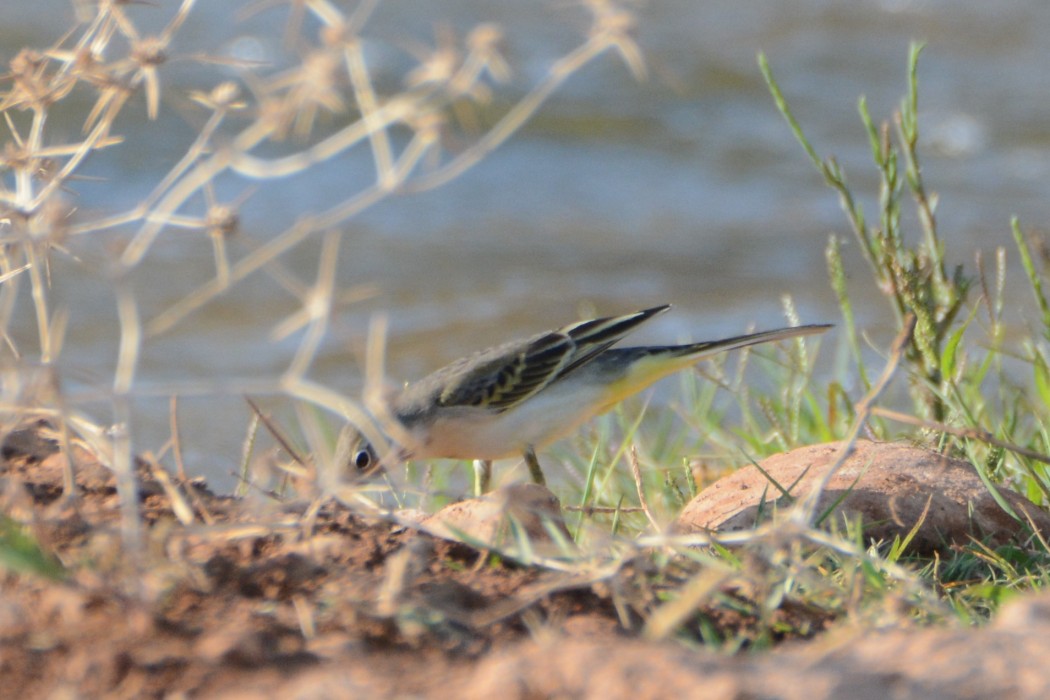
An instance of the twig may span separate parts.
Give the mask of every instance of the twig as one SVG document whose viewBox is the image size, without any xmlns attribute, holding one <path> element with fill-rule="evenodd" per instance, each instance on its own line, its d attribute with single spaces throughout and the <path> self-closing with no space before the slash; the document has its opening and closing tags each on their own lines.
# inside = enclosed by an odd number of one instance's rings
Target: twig
<svg viewBox="0 0 1050 700">
<path fill-rule="evenodd" d="M 303 378 L 314 359 L 327 330 L 335 290 L 340 235 L 332 232 L 325 236 L 322 246 L 316 284 L 302 300 L 302 311 L 307 321 L 307 327 L 297 352 L 285 372 L 285 376 L 290 382 Z"/>
<path fill-rule="evenodd" d="M 1009 451 L 1035 461 L 1050 465 L 1050 455 L 1043 454 L 999 439 L 990 433 L 979 428 L 957 428 L 938 422 L 926 420 L 887 409 L 877 407 L 872 409 L 872 413 L 889 419 L 927 429 L 942 432 L 964 438 L 977 440 Z M 1028 469 L 1029 473 L 1033 475 L 1033 480 L 1039 487 L 1046 497 L 1050 498 L 1050 490 L 1041 478 Z"/>
<path fill-rule="evenodd" d="M 645 512 L 642 507 L 626 507 L 604 506 L 569 505 L 563 507 L 563 510 L 574 512 L 580 512 L 587 516 L 598 514 L 633 513 Z"/>
<path fill-rule="evenodd" d="M 181 441 L 179 432 L 177 408 L 178 400 L 178 396 L 172 395 L 169 402 L 170 429 L 171 433 L 173 457 L 175 461 L 178 478 L 184 483 L 188 483 L 189 479 L 186 473 L 181 447 Z"/>
<path fill-rule="evenodd" d="M 1050 456 L 997 438 L 989 432 L 982 429 L 973 427 L 965 428 L 950 426 L 939 422 L 923 419 L 880 407 L 875 407 L 870 410 L 872 414 L 917 427 L 942 432 L 963 438 L 974 439 L 1010 451 L 1041 463 L 1050 464 Z"/>
<path fill-rule="evenodd" d="M 731 574 L 727 567 L 711 568 L 705 567 L 679 590 L 677 597 L 659 606 L 647 619 L 643 631 L 643 637 L 650 640 L 661 640 L 670 635 L 705 602 L 709 600 L 729 578 Z"/>
<path fill-rule="evenodd" d="M 641 508 L 652 525 L 657 532 L 663 531 L 661 526 L 652 514 L 645 492 L 636 447 L 632 445 L 628 453 L 628 459 L 639 497 Z"/>
<path fill-rule="evenodd" d="M 820 497 L 833 477 L 854 451 L 857 440 L 873 411 L 873 404 L 887 387 L 896 371 L 913 332 L 916 320 L 914 315 L 909 314 L 905 319 L 900 332 L 894 340 L 887 363 L 883 371 L 870 390 L 856 405 L 856 414 L 847 436 L 845 443 L 840 449 L 836 459 L 809 493 L 797 503 L 796 508 L 792 517 L 810 524 L 815 516 Z"/>
<path fill-rule="evenodd" d="M 254 415 L 264 426 L 270 434 L 293 460 L 304 467 L 308 464 L 307 458 L 299 453 L 279 428 L 259 407 L 249 396 L 245 395 L 243 398 L 249 405 Z"/>
<path fill-rule="evenodd" d="M 185 488 L 202 520 L 209 525 L 214 523 L 214 519 L 197 490 L 195 484 L 188 476 L 186 471 L 182 453 L 177 410 L 177 396 L 173 395 L 170 399 L 171 443 L 173 455 L 176 465 L 176 472 L 181 484 Z M 165 471 L 163 476 L 168 477 Z"/>
<path fill-rule="evenodd" d="M 166 470 L 150 455 L 142 458 L 149 467 L 150 474 L 162 487 L 171 504 L 172 510 L 179 522 L 185 525 L 190 525 L 195 521 L 194 511 L 172 481 Z"/>
</svg>

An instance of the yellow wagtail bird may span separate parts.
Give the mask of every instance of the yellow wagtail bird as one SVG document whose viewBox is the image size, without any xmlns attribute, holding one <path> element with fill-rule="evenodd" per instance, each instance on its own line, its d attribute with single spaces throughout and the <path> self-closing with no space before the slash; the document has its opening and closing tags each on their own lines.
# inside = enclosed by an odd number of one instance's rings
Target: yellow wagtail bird
<svg viewBox="0 0 1050 700">
<path fill-rule="evenodd" d="M 454 362 L 388 397 L 387 415 L 398 424 L 390 432 L 399 444 L 402 459 L 452 458 L 477 460 L 481 464 L 476 484 L 479 493 L 488 490 L 492 460 L 523 455 L 535 483 L 546 483 L 534 451 L 569 434 L 584 422 L 661 379 L 716 353 L 753 345 L 821 333 L 831 325 L 805 325 L 743 335 L 715 341 L 676 345 L 612 348 L 615 343 L 644 322 L 671 308 L 668 304 L 629 314 L 577 322 L 561 328 L 487 349 Z M 370 471 L 379 465 L 376 452 L 363 438 L 357 437 L 349 457 L 360 471 Z"/>
</svg>

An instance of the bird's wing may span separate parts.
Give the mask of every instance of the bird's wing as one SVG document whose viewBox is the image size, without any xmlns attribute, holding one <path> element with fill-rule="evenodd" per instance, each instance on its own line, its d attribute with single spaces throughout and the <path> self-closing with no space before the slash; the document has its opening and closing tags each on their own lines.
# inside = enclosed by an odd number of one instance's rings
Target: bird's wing
<svg viewBox="0 0 1050 700">
<path fill-rule="evenodd" d="M 437 401 L 442 406 L 473 406 L 505 411 L 532 397 L 556 380 L 591 361 L 640 324 L 670 307 L 660 306 L 625 315 L 578 322 L 524 341 L 509 343 L 460 360 L 419 383 L 441 388 Z"/>
</svg>

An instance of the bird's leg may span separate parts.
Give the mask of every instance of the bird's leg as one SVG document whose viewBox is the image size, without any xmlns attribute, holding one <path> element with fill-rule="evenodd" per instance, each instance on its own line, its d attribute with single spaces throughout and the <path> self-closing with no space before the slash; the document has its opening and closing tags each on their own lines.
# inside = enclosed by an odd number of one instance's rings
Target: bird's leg
<svg viewBox="0 0 1050 700">
<path fill-rule="evenodd" d="M 475 480 L 474 484 L 475 496 L 481 496 L 489 490 L 491 481 L 492 469 L 492 460 L 474 460 L 473 464 L 475 475 Z"/>
<path fill-rule="evenodd" d="M 534 482 L 541 485 L 546 486 L 545 478 L 533 448 L 528 446 L 524 452 L 524 458 Z"/>
</svg>

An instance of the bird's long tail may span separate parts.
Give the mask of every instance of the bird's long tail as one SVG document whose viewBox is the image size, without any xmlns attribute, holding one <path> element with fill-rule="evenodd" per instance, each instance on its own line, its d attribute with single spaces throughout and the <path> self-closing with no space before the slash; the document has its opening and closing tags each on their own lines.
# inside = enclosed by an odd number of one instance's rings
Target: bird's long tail
<svg viewBox="0 0 1050 700">
<path fill-rule="evenodd" d="M 656 382 L 660 379 L 685 368 L 709 356 L 749 346 L 822 333 L 833 326 L 826 324 L 814 324 L 772 330 L 732 337 L 719 340 L 680 345 L 639 347 L 608 350 L 609 360 L 606 364 L 613 372 L 622 371 L 622 375 L 607 383 L 607 395 L 603 404 L 608 407 Z"/>
<path fill-rule="evenodd" d="M 711 355 L 749 346 L 822 333 L 831 328 L 832 324 L 811 324 L 784 328 L 737 336 L 719 340 L 682 345 L 650 348 L 655 354 L 670 357 L 682 358 L 681 366 L 694 362 Z"/>
</svg>

